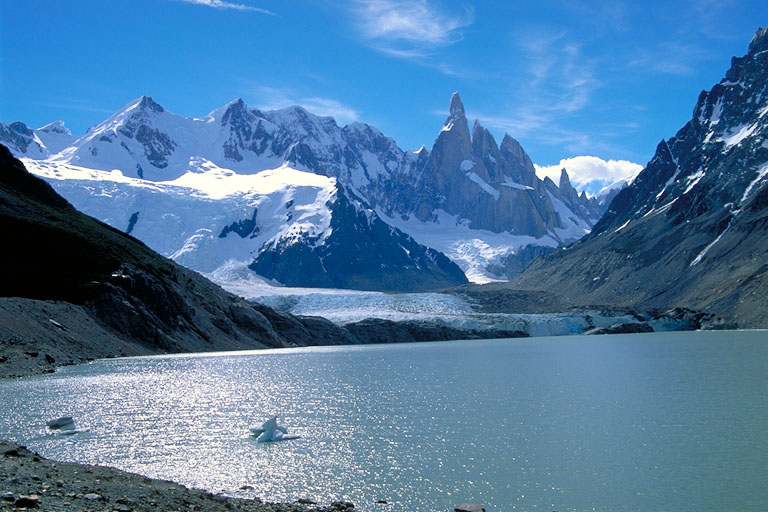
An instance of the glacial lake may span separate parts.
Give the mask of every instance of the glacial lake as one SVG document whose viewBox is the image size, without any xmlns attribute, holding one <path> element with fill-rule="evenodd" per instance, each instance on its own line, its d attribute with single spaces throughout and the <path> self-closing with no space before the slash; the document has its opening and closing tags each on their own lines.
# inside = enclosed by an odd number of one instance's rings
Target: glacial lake
<svg viewBox="0 0 768 512">
<path fill-rule="evenodd" d="M 106 465 L 230 495 L 278 500 L 312 499 L 324 503 L 337 498 L 355 502 L 359 510 L 417 512 L 449 509 L 462 502 L 482 503 L 488 511 L 535 510 L 551 511 L 768 510 L 768 331 L 742 331 L 563 337 L 297 349 L 104 360 L 68 368 L 51 375 L 0 382 L 0 435 L 54 459 Z M 258 444 L 247 430 L 274 415 L 300 440 Z M 72 415 L 86 432 L 68 437 L 47 434 L 44 421 L 63 415 Z"/>
</svg>

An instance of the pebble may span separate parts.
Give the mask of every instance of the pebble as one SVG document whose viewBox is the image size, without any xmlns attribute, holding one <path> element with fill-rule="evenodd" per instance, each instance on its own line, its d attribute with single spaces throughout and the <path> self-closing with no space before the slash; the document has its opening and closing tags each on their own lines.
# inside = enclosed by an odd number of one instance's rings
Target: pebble
<svg viewBox="0 0 768 512">
<path fill-rule="evenodd" d="M 0 494 L 0 499 L 4 501 L 16 501 L 16 497 L 13 493 L 9 492 L 5 492 L 7 493 Z"/>
<path fill-rule="evenodd" d="M 84 495 L 83 494 L 83 499 L 89 500 L 92 501 L 100 500 L 104 501 L 105 499 L 100 494 L 94 493 L 88 493 Z"/>
</svg>

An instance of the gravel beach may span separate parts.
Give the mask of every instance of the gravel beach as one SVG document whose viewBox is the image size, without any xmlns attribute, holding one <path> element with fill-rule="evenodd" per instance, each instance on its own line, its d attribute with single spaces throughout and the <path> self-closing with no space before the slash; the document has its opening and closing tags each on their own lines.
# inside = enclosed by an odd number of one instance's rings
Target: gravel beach
<svg viewBox="0 0 768 512">
<path fill-rule="evenodd" d="M 0 510 L 91 511 L 143 512 L 158 511 L 238 511 L 261 512 L 349 512 L 355 509 L 353 504 L 346 502 L 335 502 L 327 506 L 320 506 L 310 503 L 281 504 L 265 503 L 257 499 L 251 500 L 232 498 L 182 486 L 168 481 L 152 479 L 106 467 L 57 462 L 42 457 L 19 445 L 0 441 Z"/>
</svg>

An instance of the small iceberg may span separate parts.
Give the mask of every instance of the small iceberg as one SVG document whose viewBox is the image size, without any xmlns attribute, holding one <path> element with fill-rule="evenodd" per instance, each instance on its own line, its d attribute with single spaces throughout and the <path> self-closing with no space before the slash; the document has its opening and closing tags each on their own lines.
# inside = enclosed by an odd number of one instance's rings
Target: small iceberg
<svg viewBox="0 0 768 512">
<path fill-rule="evenodd" d="M 67 416 L 63 416 L 49 421 L 46 424 L 47 427 L 52 430 L 75 430 L 74 419 L 71 417 Z"/>
<path fill-rule="evenodd" d="M 272 442 L 296 439 L 300 436 L 293 435 L 289 435 L 286 428 L 278 425 L 277 422 L 277 417 L 275 416 L 268 420 L 260 427 L 254 427 L 249 430 L 253 436 L 257 436 L 257 442 Z"/>
<path fill-rule="evenodd" d="M 54 435 L 67 436 L 87 432 L 90 430 L 86 429 L 77 429 L 75 426 L 74 419 L 68 416 L 64 416 L 45 422 L 49 430 L 54 431 Z"/>
</svg>

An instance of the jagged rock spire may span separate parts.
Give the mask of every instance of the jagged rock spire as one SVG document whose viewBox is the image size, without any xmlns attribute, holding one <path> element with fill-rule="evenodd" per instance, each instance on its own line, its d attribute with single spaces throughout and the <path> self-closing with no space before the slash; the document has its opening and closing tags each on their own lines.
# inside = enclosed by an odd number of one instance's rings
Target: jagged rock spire
<svg viewBox="0 0 768 512">
<path fill-rule="evenodd" d="M 768 26 L 758 29 L 754 35 L 750 43 L 748 53 L 753 54 L 764 51 L 768 50 Z"/>
<path fill-rule="evenodd" d="M 465 118 L 465 111 L 464 106 L 458 91 L 457 91 L 452 94 L 449 108 L 451 117 L 456 118 Z"/>
</svg>

